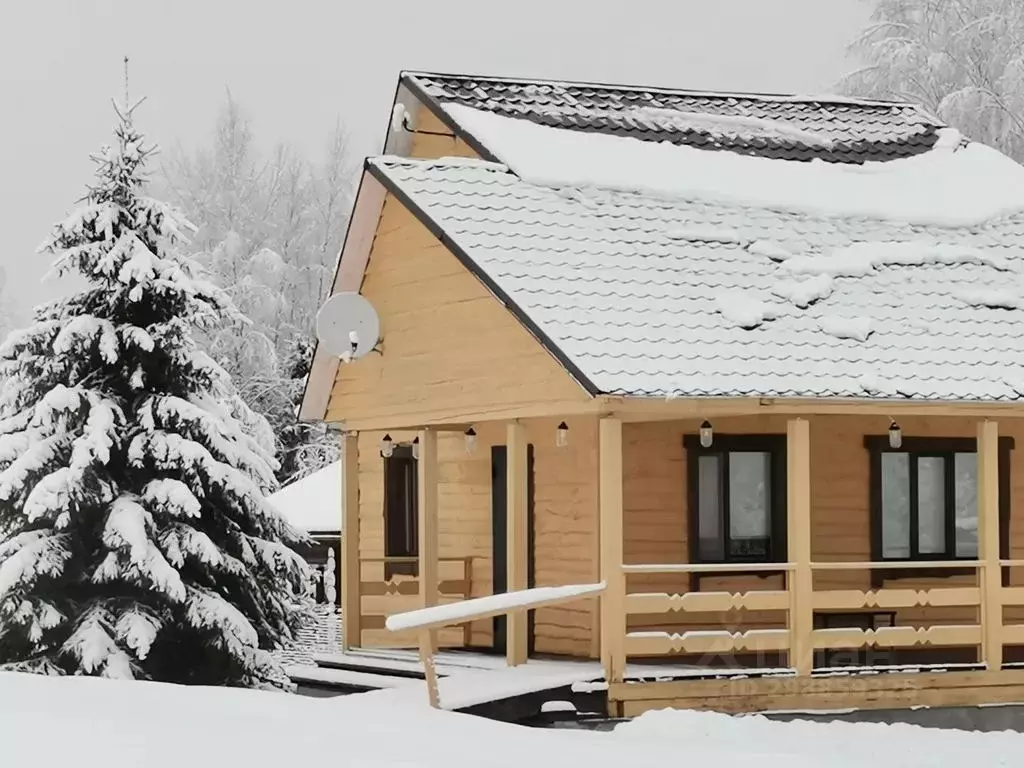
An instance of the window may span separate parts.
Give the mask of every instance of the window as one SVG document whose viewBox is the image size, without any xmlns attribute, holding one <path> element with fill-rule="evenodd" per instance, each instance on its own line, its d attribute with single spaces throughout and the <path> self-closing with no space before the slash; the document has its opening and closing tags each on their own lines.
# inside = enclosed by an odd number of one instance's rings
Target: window
<svg viewBox="0 0 1024 768">
<path fill-rule="evenodd" d="M 706 563 L 780 562 L 785 560 L 785 515 L 786 497 L 785 437 L 770 435 L 715 435 L 712 446 L 704 449 L 695 434 L 684 437 L 687 454 L 690 521 L 690 557 L 692 562 Z"/>
<path fill-rule="evenodd" d="M 384 497 L 385 527 L 385 557 L 418 557 L 418 486 L 417 463 L 413 456 L 411 447 L 395 445 L 391 456 L 384 459 L 385 492 Z M 416 562 L 385 564 L 385 580 L 390 579 L 393 575 L 402 574 L 416 576 L 418 571 Z"/>
<path fill-rule="evenodd" d="M 976 440 L 968 438 L 957 439 L 904 438 L 900 449 L 891 449 L 887 437 L 870 437 L 865 440 L 871 456 L 872 547 L 874 560 L 933 560 L 978 559 L 977 495 L 978 487 Z M 1010 501 L 1009 468 L 1009 452 L 1013 446 L 1012 438 L 1001 438 L 999 447 L 1000 509 L 1000 530 L 1001 550 L 1007 545 Z"/>
</svg>

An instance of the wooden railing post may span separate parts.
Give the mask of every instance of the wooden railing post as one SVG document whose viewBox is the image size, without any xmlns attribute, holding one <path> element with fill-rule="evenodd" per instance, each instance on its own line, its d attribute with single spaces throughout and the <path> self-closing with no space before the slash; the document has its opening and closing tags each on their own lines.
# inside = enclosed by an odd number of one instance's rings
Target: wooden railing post
<svg viewBox="0 0 1024 768">
<path fill-rule="evenodd" d="M 507 424 L 507 477 L 506 481 L 507 501 L 507 591 L 512 592 L 528 589 L 528 459 L 526 431 L 522 423 L 514 421 Z M 526 663 L 528 656 L 528 615 L 526 610 L 516 610 L 509 613 L 506 623 L 506 659 L 508 667 Z"/>
<path fill-rule="evenodd" d="M 626 604 L 626 578 L 623 569 L 623 553 L 624 549 L 622 427 L 621 420 L 611 417 L 600 419 L 599 436 L 599 507 L 601 560 L 600 565 L 601 579 L 607 585 L 600 606 L 601 632 L 601 653 L 606 680 L 610 684 L 623 682 L 626 664 L 625 645 L 627 629 Z"/>
<path fill-rule="evenodd" d="M 346 433 L 342 438 L 342 471 L 343 502 L 341 528 L 341 600 L 342 646 L 345 651 L 361 645 L 361 572 L 359 554 L 359 495 L 358 438 L 356 434 Z"/>
<path fill-rule="evenodd" d="M 419 590 L 421 607 L 431 607 L 438 603 L 439 570 L 438 561 L 438 478 L 437 435 L 436 431 L 427 429 L 419 433 L 419 457 L 417 462 L 418 478 L 418 524 Z"/>
<path fill-rule="evenodd" d="M 1002 581 L 1000 561 L 999 490 L 999 446 L 998 427 L 997 422 L 986 420 L 978 424 L 977 449 L 977 480 L 979 560 L 983 563 L 980 570 L 982 646 L 982 659 L 989 671 L 997 671 L 1002 668 L 1003 645 L 1003 622 Z"/>
<path fill-rule="evenodd" d="M 789 621 L 790 638 L 789 665 L 800 675 L 810 675 L 813 669 L 813 574 L 811 564 L 811 487 L 809 422 L 803 419 L 792 419 L 787 424 L 787 497 L 788 559 L 794 566 L 787 579 L 790 600 Z"/>
</svg>

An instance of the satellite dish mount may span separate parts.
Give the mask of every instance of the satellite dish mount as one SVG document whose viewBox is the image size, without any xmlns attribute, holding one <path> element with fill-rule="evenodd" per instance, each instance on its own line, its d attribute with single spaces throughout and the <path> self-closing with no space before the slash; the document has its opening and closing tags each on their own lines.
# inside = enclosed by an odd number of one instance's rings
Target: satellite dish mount
<svg viewBox="0 0 1024 768">
<path fill-rule="evenodd" d="M 380 319 L 371 303 L 362 295 L 352 292 L 345 292 L 332 295 L 318 312 L 316 320 L 316 330 L 318 341 L 333 355 L 338 357 L 345 363 L 362 357 L 375 350 L 379 352 L 380 332 Z"/>
</svg>

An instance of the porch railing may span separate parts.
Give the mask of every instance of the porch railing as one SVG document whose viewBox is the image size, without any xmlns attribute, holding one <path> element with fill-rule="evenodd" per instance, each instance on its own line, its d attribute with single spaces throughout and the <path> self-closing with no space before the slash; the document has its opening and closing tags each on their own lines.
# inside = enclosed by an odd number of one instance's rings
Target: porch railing
<svg viewBox="0 0 1024 768">
<path fill-rule="evenodd" d="M 786 574 L 783 588 L 742 591 L 627 592 L 624 597 L 625 631 L 620 642 L 610 642 L 606 660 L 612 671 L 608 682 L 616 682 L 614 670 L 624 670 L 628 657 L 651 657 L 690 654 L 725 655 L 743 653 L 786 652 L 787 664 L 797 675 L 814 672 L 813 651 L 937 647 L 978 647 L 980 663 L 993 672 L 1003 667 L 1003 645 L 1024 644 L 1024 623 L 1005 622 L 1004 607 L 1024 606 L 1024 587 L 1003 586 L 1002 569 L 1024 566 L 1024 560 L 999 560 L 991 565 L 983 561 L 810 562 L 810 573 L 895 569 L 957 570 L 977 574 L 976 585 L 864 589 L 813 589 L 802 595 L 794 578 L 796 563 L 769 563 L 736 565 L 666 564 L 622 565 L 623 585 L 629 576 L 728 573 L 730 577 L 767 572 Z M 963 623 L 871 627 L 814 627 L 813 616 L 821 612 L 867 612 L 925 608 L 977 608 L 976 620 Z M 725 614 L 734 610 L 773 611 L 786 615 L 783 628 L 728 629 L 629 630 L 629 617 L 664 617 L 663 625 L 682 624 L 679 614 Z M 994 578 L 985 576 L 989 569 L 995 569 Z"/>
<path fill-rule="evenodd" d="M 421 593 L 421 581 L 418 575 L 418 557 L 360 557 L 360 571 L 359 600 L 360 604 L 359 637 L 350 641 L 352 645 L 361 645 L 363 640 L 362 633 L 371 630 L 385 630 L 388 616 L 419 608 L 418 597 Z M 472 574 L 473 556 L 438 558 L 438 580 L 437 589 L 441 604 L 472 598 Z M 469 645 L 471 634 L 471 622 L 466 621 L 460 625 L 463 646 Z M 372 571 L 383 572 L 378 578 Z"/>
</svg>

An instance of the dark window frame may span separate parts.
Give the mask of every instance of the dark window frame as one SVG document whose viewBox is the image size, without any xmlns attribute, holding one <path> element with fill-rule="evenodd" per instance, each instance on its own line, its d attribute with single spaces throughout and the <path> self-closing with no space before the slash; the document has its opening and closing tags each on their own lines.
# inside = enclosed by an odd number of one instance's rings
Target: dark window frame
<svg viewBox="0 0 1024 768">
<path fill-rule="evenodd" d="M 886 453 L 908 453 L 912 461 L 918 457 L 942 457 L 952 468 L 955 453 L 977 453 L 977 442 L 976 438 L 951 438 L 903 437 L 900 448 L 891 448 L 888 435 L 865 435 L 864 445 L 869 455 L 869 475 L 871 546 L 871 560 L 882 563 L 887 560 L 925 562 L 929 560 L 977 560 L 978 556 L 957 556 L 955 552 L 955 533 L 951 536 L 950 529 L 955 521 L 955 489 L 950 487 L 949 471 L 945 496 L 947 536 L 947 553 L 918 555 L 905 558 L 888 558 L 883 556 L 882 526 L 883 522 L 881 456 Z M 998 450 L 1000 559 L 1009 559 L 1009 534 L 1012 507 L 1011 452 L 1016 446 L 1013 437 L 999 437 Z M 932 578 L 960 575 L 948 569 L 892 568 L 871 570 L 872 589 L 881 588 L 886 579 Z M 915 508 L 916 494 L 911 495 L 911 521 L 916 521 L 917 513 Z M 1002 568 L 1003 585 L 1009 584 L 1009 568 Z M 910 532 L 912 547 L 918 533 L 912 524 Z"/>
<path fill-rule="evenodd" d="M 391 457 L 383 457 L 384 499 L 383 504 L 385 557 L 418 557 L 418 461 L 413 455 L 412 447 L 407 445 L 394 445 Z M 384 578 L 387 582 L 397 575 L 418 576 L 418 562 L 404 562 L 392 563 L 385 561 L 384 570 Z M 411 498 L 407 498 L 402 510 L 397 509 L 400 501 L 393 496 L 394 485 L 400 480 L 405 480 L 405 476 L 398 477 L 398 472 L 410 473 Z M 403 525 L 412 531 L 411 540 L 406 542 L 407 546 L 397 546 L 397 537 L 393 535 L 392 527 L 399 516 Z"/>
<path fill-rule="evenodd" d="M 682 437 L 686 454 L 688 525 L 687 537 L 689 561 L 695 564 L 736 564 L 738 570 L 711 574 L 690 574 L 691 589 L 699 592 L 701 576 L 723 576 L 754 575 L 764 578 L 785 574 L 785 570 L 750 573 L 741 569 L 744 563 L 787 562 L 787 438 L 785 434 L 715 434 L 711 447 L 705 448 L 701 445 L 699 435 L 688 434 Z M 770 454 L 769 528 L 768 557 L 745 558 L 729 555 L 728 454 L 734 452 L 764 452 Z M 721 522 L 725 546 L 723 558 L 703 558 L 700 553 L 699 518 L 699 457 L 710 455 L 720 456 L 720 477 L 723 483 L 723 514 Z"/>
</svg>

